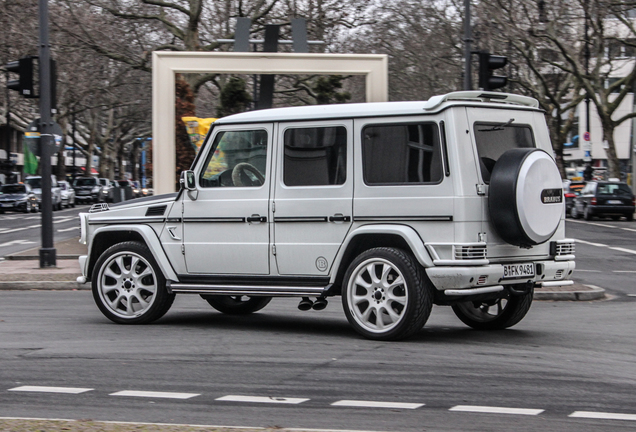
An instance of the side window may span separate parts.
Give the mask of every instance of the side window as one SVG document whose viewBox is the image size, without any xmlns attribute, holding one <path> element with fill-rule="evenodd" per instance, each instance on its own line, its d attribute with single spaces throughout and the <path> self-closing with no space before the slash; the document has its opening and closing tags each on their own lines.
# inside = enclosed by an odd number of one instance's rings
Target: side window
<svg viewBox="0 0 636 432">
<path fill-rule="evenodd" d="M 426 123 L 374 125 L 365 127 L 363 131 L 363 170 L 365 183 L 372 185 L 403 184 L 432 184 L 441 182 L 443 175 L 439 133 L 437 123 Z"/>
<path fill-rule="evenodd" d="M 205 168 L 200 174 L 199 183 L 202 187 L 255 187 L 260 186 L 264 183 L 267 163 L 267 132 L 263 130 L 243 130 L 241 131 L 223 131 L 216 135 L 211 151 L 207 156 Z"/>
<path fill-rule="evenodd" d="M 345 126 L 331 127 L 292 128 L 286 130 L 284 134 L 284 142 L 283 181 L 286 186 L 319 186 L 344 184 L 346 177 L 346 159 L 347 135 Z"/>
</svg>

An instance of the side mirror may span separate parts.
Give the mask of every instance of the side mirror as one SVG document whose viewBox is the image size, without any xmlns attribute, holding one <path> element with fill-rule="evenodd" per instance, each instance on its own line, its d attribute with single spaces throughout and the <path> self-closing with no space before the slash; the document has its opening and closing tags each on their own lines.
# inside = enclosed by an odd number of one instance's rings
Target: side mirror
<svg viewBox="0 0 636 432">
<path fill-rule="evenodd" d="M 187 171 L 182 171 L 180 179 L 180 185 L 188 191 L 195 191 L 196 189 L 196 184 L 194 172 L 190 170 L 185 170 Z"/>
</svg>

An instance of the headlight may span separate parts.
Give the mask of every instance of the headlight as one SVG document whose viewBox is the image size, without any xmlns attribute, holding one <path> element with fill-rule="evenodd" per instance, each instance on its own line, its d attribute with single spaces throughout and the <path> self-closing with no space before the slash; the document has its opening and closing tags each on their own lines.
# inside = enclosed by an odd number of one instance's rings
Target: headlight
<svg viewBox="0 0 636 432">
<path fill-rule="evenodd" d="M 91 192 L 94 193 L 98 193 L 99 191 L 99 186 L 96 186 L 92 188 Z"/>
<path fill-rule="evenodd" d="M 148 193 L 148 189 L 144 188 L 143 190 L 142 188 L 142 194 L 147 195 Z"/>
<path fill-rule="evenodd" d="M 102 190 L 103 194 L 108 194 L 108 190 L 103 190 L 103 192 Z"/>
</svg>

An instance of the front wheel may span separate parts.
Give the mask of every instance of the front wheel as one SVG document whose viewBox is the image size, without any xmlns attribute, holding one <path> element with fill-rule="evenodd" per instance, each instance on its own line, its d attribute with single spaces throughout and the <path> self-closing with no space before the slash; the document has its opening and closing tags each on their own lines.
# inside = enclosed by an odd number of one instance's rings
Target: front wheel
<svg viewBox="0 0 636 432">
<path fill-rule="evenodd" d="M 381 340 L 399 340 L 412 335 L 423 327 L 431 312 L 433 300 L 432 284 L 428 280 L 423 270 L 413 256 L 400 249 L 390 248 L 373 248 L 359 255 L 350 265 L 345 275 L 342 296 L 343 308 L 348 321 L 356 331 L 368 339 Z"/>
<path fill-rule="evenodd" d="M 523 319 L 529 310 L 532 303 L 533 295 L 533 288 L 528 293 L 517 295 L 486 301 L 470 301 L 454 304 L 452 308 L 457 317 L 465 324 L 477 330 L 499 330 L 512 327 Z"/>
<path fill-rule="evenodd" d="M 101 312 L 108 318 L 114 322 L 124 324 L 140 324 L 149 323 L 158 319 L 168 311 L 174 300 L 175 294 L 169 294 L 166 288 L 166 282 L 151 252 L 144 244 L 137 242 L 123 242 L 108 248 L 97 260 L 92 277 L 92 290 L 94 299 Z"/>
<path fill-rule="evenodd" d="M 235 296 L 213 295 L 202 295 L 202 298 L 206 300 L 214 309 L 225 314 L 236 315 L 244 315 L 256 312 L 262 309 L 271 301 L 272 297 L 254 297 L 237 295 Z"/>
</svg>

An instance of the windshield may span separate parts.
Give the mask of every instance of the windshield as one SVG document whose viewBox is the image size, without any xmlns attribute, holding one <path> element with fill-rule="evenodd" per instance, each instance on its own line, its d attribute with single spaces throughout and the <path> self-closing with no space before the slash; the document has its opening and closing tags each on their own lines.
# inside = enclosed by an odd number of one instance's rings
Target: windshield
<svg viewBox="0 0 636 432">
<path fill-rule="evenodd" d="M 39 177 L 35 178 L 28 178 L 24 181 L 28 184 L 33 188 L 41 188 L 41 178 Z"/>
<path fill-rule="evenodd" d="M 97 182 L 95 178 L 78 178 L 77 180 L 76 178 L 74 185 L 77 186 L 93 186 L 97 184 Z"/>
<path fill-rule="evenodd" d="M 508 150 L 515 148 L 534 148 L 535 144 L 532 129 L 529 125 L 517 125 L 512 123 L 515 119 L 511 119 L 506 123 L 496 123 L 476 122 L 474 125 L 474 131 L 482 176 L 485 183 L 489 184 L 490 176 L 495 164 L 499 157 Z"/>
<path fill-rule="evenodd" d="M 22 185 L 7 185 L 0 187 L 0 193 L 5 194 L 9 194 L 26 193 L 26 186 Z"/>
</svg>

